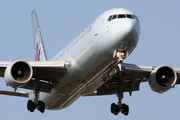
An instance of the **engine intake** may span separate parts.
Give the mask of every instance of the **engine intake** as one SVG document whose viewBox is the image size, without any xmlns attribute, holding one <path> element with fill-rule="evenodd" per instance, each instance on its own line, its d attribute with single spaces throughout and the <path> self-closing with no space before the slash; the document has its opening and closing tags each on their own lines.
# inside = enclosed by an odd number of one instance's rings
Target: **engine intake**
<svg viewBox="0 0 180 120">
<path fill-rule="evenodd" d="M 167 91 L 174 86 L 177 80 L 177 76 L 175 72 L 171 67 L 167 66 L 161 66 L 156 68 L 155 67 L 155 71 L 154 69 L 151 73 L 148 81 L 150 86 L 153 91 L 160 93 L 166 92 Z"/>
<path fill-rule="evenodd" d="M 12 62 L 6 69 L 4 75 L 5 80 L 8 86 L 12 86 L 10 87 L 15 88 L 21 87 L 27 84 L 31 78 L 33 73 L 32 67 L 26 62 L 24 61 L 14 61 L 16 62 Z"/>
</svg>

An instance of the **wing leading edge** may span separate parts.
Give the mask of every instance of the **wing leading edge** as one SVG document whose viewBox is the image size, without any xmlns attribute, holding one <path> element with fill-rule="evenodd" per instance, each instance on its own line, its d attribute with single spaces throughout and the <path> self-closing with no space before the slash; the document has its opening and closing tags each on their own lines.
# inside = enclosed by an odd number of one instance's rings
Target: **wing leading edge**
<svg viewBox="0 0 180 120">
<path fill-rule="evenodd" d="M 95 93 L 92 93 L 84 96 L 90 96 L 105 95 L 109 95 L 118 94 L 119 92 L 120 91 L 125 92 L 129 92 L 130 94 L 131 95 L 133 91 L 139 91 L 139 87 L 141 82 L 147 82 L 150 77 L 151 73 L 158 67 L 152 66 L 139 65 L 133 64 L 123 63 L 121 64 L 122 70 L 121 74 L 117 75 L 115 75 L 108 81 L 104 84 L 102 85 L 98 88 L 97 89 Z M 171 68 L 176 72 L 177 76 L 177 79 L 176 84 L 180 84 L 180 68 Z"/>
<path fill-rule="evenodd" d="M 18 78 L 14 77 L 15 75 L 13 74 L 17 73 L 19 72 L 13 69 L 15 68 L 14 66 L 18 67 L 16 68 L 24 68 L 24 67 L 26 63 L 30 65 L 31 68 L 32 66 L 32 75 L 30 79 L 24 84 L 19 86 L 20 88 L 31 89 L 29 90 L 34 90 L 34 86 L 38 80 L 38 87 L 37 89 L 38 91 L 50 93 L 53 85 L 56 82 L 66 74 L 66 72 L 70 66 L 70 62 L 68 61 L 63 60 L 61 61 L 27 61 L 29 62 L 22 61 L 14 61 L 16 62 L 8 61 L 0 61 L 0 77 L 5 77 L 5 78 L 7 85 L 8 85 L 14 88 L 18 88 L 13 85 L 17 83 L 16 82 L 18 82 Z M 12 78 L 13 80 L 9 82 L 10 81 L 6 80 L 7 77 L 5 76 L 12 76 Z M 22 71 L 21 72 L 25 74 L 24 69 L 22 69 Z M 9 72 L 5 72 L 6 70 L 7 68 Z M 23 62 L 23 64 L 19 64 L 22 63 Z M 15 86 L 19 85 L 18 83 L 17 85 Z M 12 81 L 14 82 L 13 84 Z M 15 71 L 15 73 L 13 72 Z M 6 75 L 7 74 L 9 75 Z"/>
</svg>

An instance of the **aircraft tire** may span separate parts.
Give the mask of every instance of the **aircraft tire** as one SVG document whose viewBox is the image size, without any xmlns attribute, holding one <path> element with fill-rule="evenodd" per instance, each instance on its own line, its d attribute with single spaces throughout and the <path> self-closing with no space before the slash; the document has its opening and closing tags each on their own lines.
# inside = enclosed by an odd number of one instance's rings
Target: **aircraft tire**
<svg viewBox="0 0 180 120">
<path fill-rule="evenodd" d="M 35 108 L 35 104 L 32 100 L 28 100 L 27 104 L 27 108 L 30 112 L 34 112 Z"/>
<path fill-rule="evenodd" d="M 119 106 L 117 105 L 115 105 L 115 108 L 114 115 L 118 115 L 119 111 Z"/>
<path fill-rule="evenodd" d="M 129 106 L 125 104 L 122 104 L 123 109 L 124 109 L 123 113 L 126 117 L 129 113 Z"/>
<path fill-rule="evenodd" d="M 113 103 L 111 105 L 111 113 L 114 114 L 115 109 L 115 105 L 117 104 Z"/>
<path fill-rule="evenodd" d="M 119 111 L 119 106 L 114 103 L 112 103 L 111 106 L 111 113 L 115 115 L 118 115 Z"/>
<path fill-rule="evenodd" d="M 38 101 L 39 109 L 40 112 L 43 113 L 44 113 L 45 109 L 45 103 L 41 101 Z"/>
</svg>

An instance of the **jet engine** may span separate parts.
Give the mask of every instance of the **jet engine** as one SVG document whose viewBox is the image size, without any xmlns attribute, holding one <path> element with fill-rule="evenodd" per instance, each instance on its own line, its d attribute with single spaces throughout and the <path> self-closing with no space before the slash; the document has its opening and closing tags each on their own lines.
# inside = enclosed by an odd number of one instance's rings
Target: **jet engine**
<svg viewBox="0 0 180 120">
<path fill-rule="evenodd" d="M 152 90 L 158 93 L 162 93 L 167 91 L 174 86 L 177 80 L 177 76 L 175 72 L 171 67 L 167 66 L 158 66 L 160 67 L 155 68 L 151 73 L 148 81 L 150 86 Z"/>
<path fill-rule="evenodd" d="M 27 84 L 30 80 L 32 76 L 33 72 L 32 68 L 27 62 L 23 61 L 14 61 L 16 62 L 11 62 L 13 63 L 9 64 L 5 71 L 4 76 L 5 80 L 7 85 L 13 87 L 11 88 L 16 88 L 21 87 Z"/>
</svg>

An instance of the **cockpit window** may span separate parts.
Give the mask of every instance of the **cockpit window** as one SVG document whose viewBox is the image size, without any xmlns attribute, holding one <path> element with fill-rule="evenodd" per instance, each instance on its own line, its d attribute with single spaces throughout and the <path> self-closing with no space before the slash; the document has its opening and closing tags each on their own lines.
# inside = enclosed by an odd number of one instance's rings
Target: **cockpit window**
<svg viewBox="0 0 180 120">
<path fill-rule="evenodd" d="M 134 15 L 133 14 L 134 19 L 137 19 L 135 20 L 139 21 L 137 17 Z"/>
<path fill-rule="evenodd" d="M 119 14 L 117 15 L 113 15 L 109 16 L 108 21 L 110 21 L 114 19 L 120 19 L 125 18 L 134 19 L 138 21 L 138 19 L 135 15 L 127 14 Z"/>
<path fill-rule="evenodd" d="M 108 21 L 111 21 L 112 16 L 113 15 L 109 16 Z"/>
<path fill-rule="evenodd" d="M 119 14 L 118 17 L 119 18 L 126 18 L 126 16 L 124 15 Z"/>
<path fill-rule="evenodd" d="M 131 15 L 127 14 L 127 16 L 126 14 L 127 18 L 133 19 L 134 18 L 133 15 Z"/>
<path fill-rule="evenodd" d="M 117 18 L 117 15 L 113 15 L 112 20 Z"/>
</svg>

